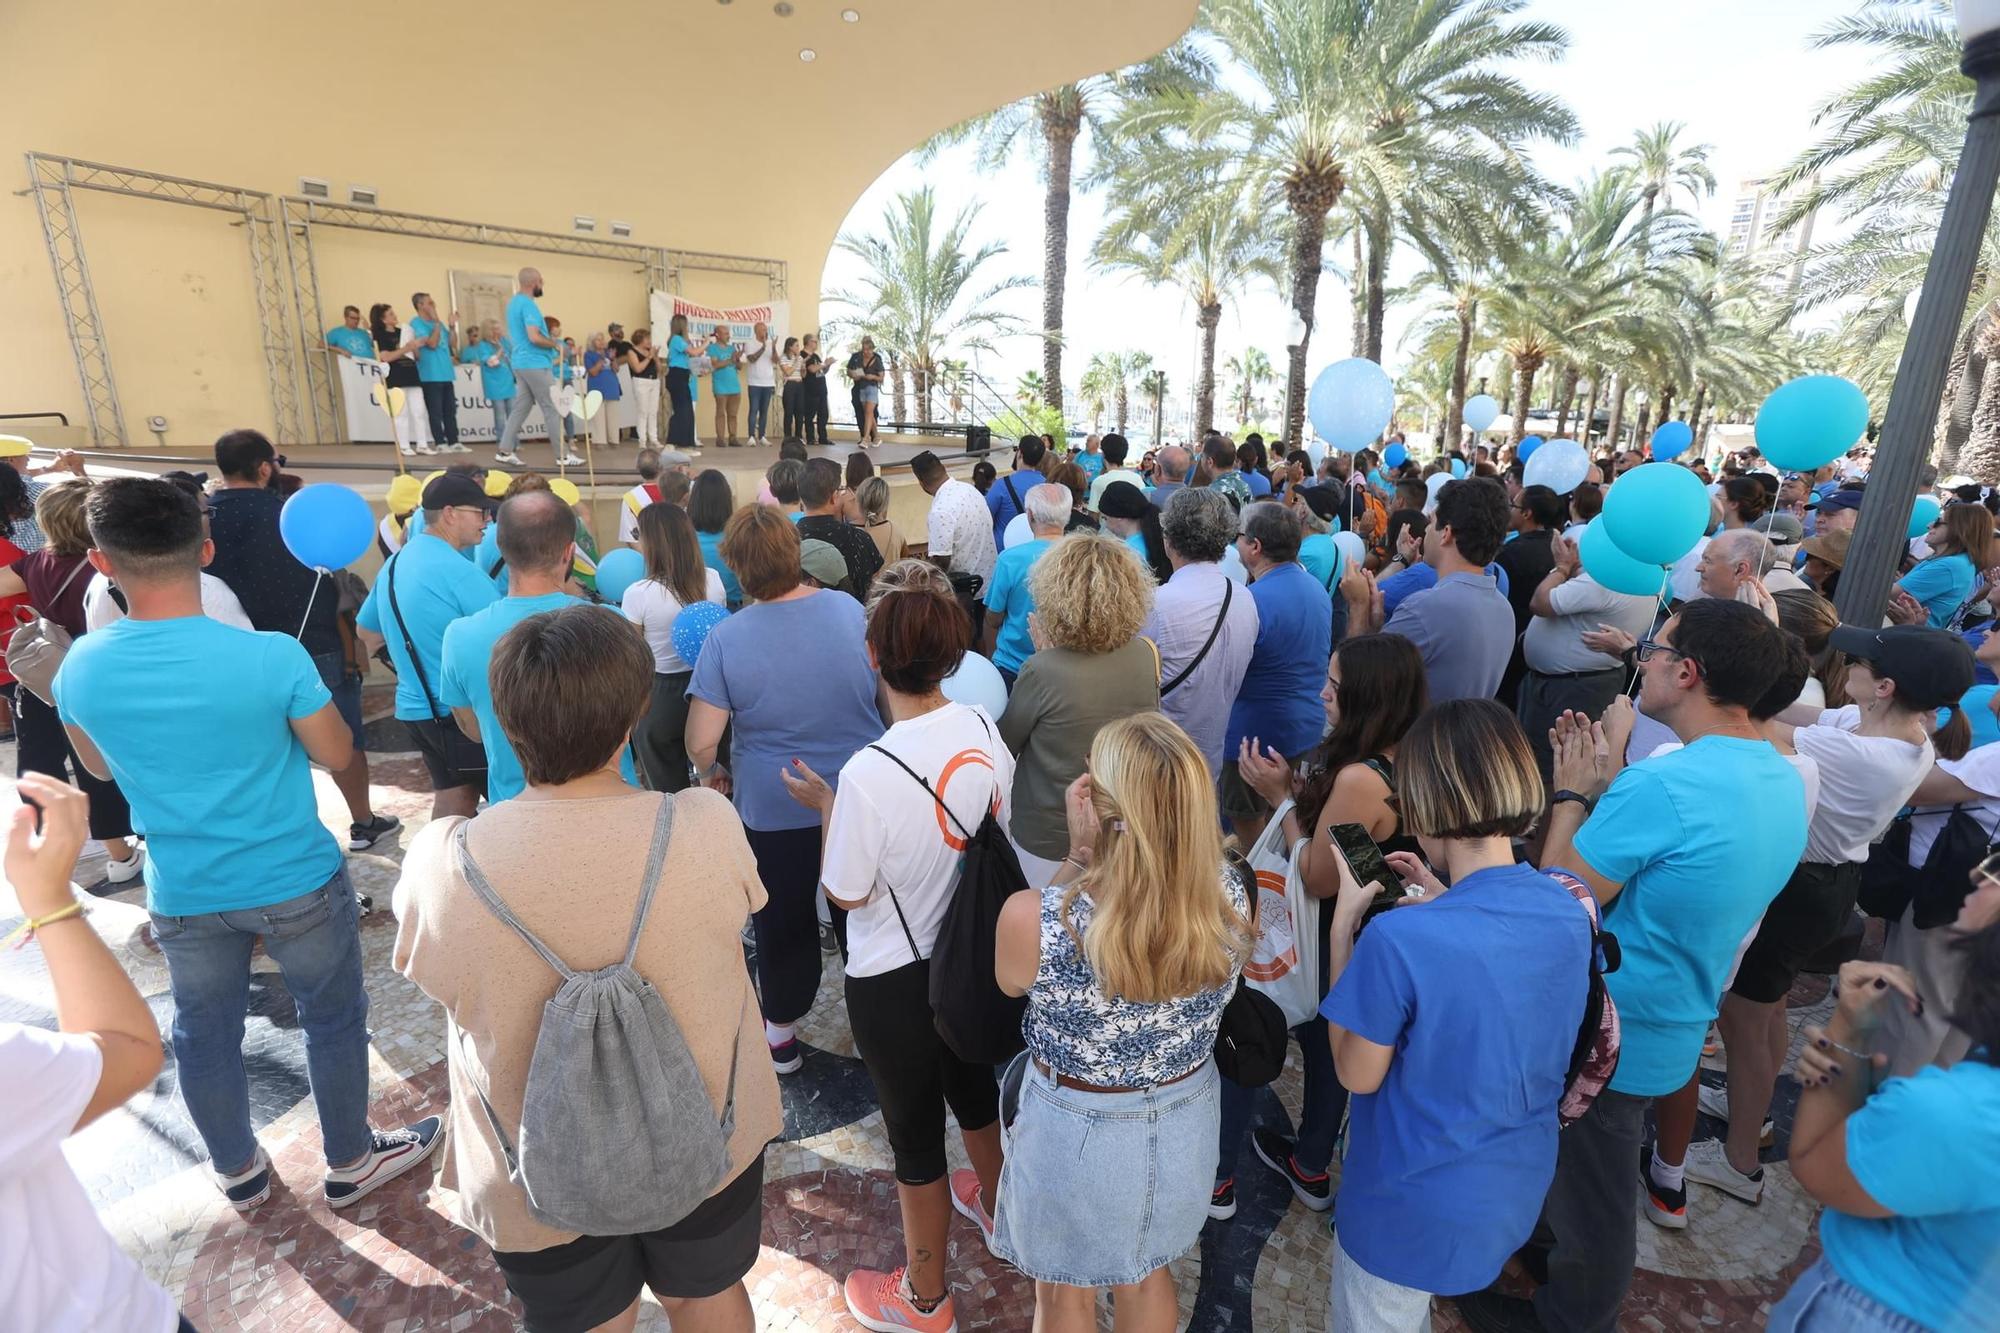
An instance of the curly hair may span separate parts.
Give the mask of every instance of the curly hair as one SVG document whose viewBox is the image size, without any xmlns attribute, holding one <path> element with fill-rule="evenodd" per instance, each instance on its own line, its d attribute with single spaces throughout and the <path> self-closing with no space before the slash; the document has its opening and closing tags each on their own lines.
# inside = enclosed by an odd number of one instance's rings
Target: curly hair
<svg viewBox="0 0 2000 1333">
<path fill-rule="evenodd" d="M 1090 654 L 1109 653 L 1131 642 L 1148 617 L 1155 592 L 1150 573 L 1124 542 L 1087 531 L 1064 536 L 1036 560 L 1029 577 L 1038 623 L 1056 646 Z"/>
</svg>

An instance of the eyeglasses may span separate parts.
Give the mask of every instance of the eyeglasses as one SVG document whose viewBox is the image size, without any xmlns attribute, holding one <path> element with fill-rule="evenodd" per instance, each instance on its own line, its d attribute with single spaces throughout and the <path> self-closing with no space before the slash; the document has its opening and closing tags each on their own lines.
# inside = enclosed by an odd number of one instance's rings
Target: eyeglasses
<svg viewBox="0 0 2000 1333">
<path fill-rule="evenodd" d="M 1655 653 L 1665 652 L 1694 663 L 1698 669 L 1702 669 L 1702 664 L 1698 658 L 1691 654 L 1667 644 L 1658 642 L 1650 638 L 1637 640 L 1635 647 L 1635 657 L 1638 662 L 1643 663 L 1649 662 Z"/>
<path fill-rule="evenodd" d="M 1993 882 L 2000 882 L 2000 853 L 1995 853 L 1988 856 L 1974 867 L 1971 873 L 1973 878 Z"/>
</svg>

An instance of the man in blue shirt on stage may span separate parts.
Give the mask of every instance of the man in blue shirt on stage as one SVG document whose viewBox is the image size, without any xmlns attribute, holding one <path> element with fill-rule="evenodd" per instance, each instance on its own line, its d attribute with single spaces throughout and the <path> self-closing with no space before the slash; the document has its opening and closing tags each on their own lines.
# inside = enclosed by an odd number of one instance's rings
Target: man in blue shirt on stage
<svg viewBox="0 0 2000 1333">
<path fill-rule="evenodd" d="M 470 449 L 459 443 L 457 424 L 456 361 L 458 314 L 454 311 L 448 323 L 440 321 L 434 297 L 424 291 L 412 295 L 412 305 L 416 312 L 407 326 L 405 340 L 418 346 L 417 368 L 433 438 L 443 453 L 468 453 Z"/>
<path fill-rule="evenodd" d="M 517 387 L 514 405 L 504 425 L 495 461 L 502 464 L 521 465 L 517 444 L 530 407 L 540 407 L 548 432 L 548 437 L 558 465 L 577 465 L 585 461 L 568 453 L 564 417 L 555 404 L 556 371 L 562 347 L 561 340 L 550 336 L 545 319 L 536 301 L 544 290 L 540 272 L 531 267 L 522 269 L 517 276 L 518 290 L 507 306 L 506 348 Z"/>
<path fill-rule="evenodd" d="M 369 331 L 361 326 L 361 312 L 358 307 L 350 305 L 343 309 L 343 325 L 327 331 L 324 343 L 338 355 L 357 360 L 375 360 L 375 349 Z"/>
</svg>

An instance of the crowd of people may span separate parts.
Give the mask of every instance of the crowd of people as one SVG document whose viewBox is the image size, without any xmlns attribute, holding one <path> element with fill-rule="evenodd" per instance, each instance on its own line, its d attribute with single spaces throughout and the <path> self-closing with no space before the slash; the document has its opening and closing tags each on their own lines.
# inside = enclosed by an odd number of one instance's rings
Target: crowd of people
<svg viewBox="0 0 2000 1333">
<path fill-rule="evenodd" d="M 1067 451 L 1038 436 L 958 477 L 929 451 L 909 464 L 929 513 L 904 533 L 870 456 L 810 459 L 814 397 L 786 389 L 781 454 L 752 498 L 686 453 L 695 345 L 677 325 L 665 349 L 673 422 L 620 511 L 645 573 L 608 603 L 572 490 L 463 463 L 408 485 L 372 587 L 299 565 L 279 536 L 283 459 L 254 431 L 217 442 L 218 484 L 187 476 L 64 481 L 27 498 L 17 469 L 0 469 L 0 505 L 21 551 L 6 588 L 70 635 L 65 653 L 14 688 L 28 811 L 14 824 L 5 864 L 56 990 L 60 1034 L 0 1025 L 11 1124 L 0 1177 L 63 1210 L 59 1230 L 8 1227 L 34 1248 L 26 1326 L 174 1329 L 172 1301 L 114 1250 L 52 1145 L 148 1084 L 161 1059 L 155 1024 L 73 899 L 68 879 L 87 827 L 127 880 L 141 872 L 170 983 L 180 1091 L 224 1198 L 249 1213 L 271 1197 L 240 1050 L 252 947 L 260 938 L 299 1003 L 332 1208 L 346 1208 L 438 1152 L 458 1223 L 485 1243 L 532 1330 L 630 1329 L 649 1288 L 677 1328 L 749 1330 L 766 1146 L 782 1129 L 780 1081 L 823 1076 L 801 1027 L 832 964 L 893 1159 L 904 1262 L 837 1275 L 865 1328 L 950 1333 L 963 1311 L 947 1242 L 954 1212 L 1033 1285 L 1037 1329 L 1093 1330 L 1106 1291 L 1122 1330 L 1171 1330 L 1180 1318 L 1169 1264 L 1234 1216 L 1240 1170 L 1266 1170 L 1330 1225 L 1330 1330 L 1424 1330 L 1440 1297 L 1482 1332 L 1612 1330 L 1634 1277 L 1640 1225 L 1702 1227 L 1692 1189 L 1754 1205 L 1781 1153 L 1767 1124 L 1791 1061 L 1790 1175 L 1822 1207 L 1821 1254 L 1770 1314 L 1779 1329 L 1992 1328 L 2000 1244 L 2000 699 L 1995 497 L 1951 487 L 1880 625 L 1841 625 L 1829 599 L 1866 486 L 1865 456 L 1789 478 L 1749 451 L 1711 472 L 1712 527 L 1657 600 L 1599 586 L 1577 552 L 1610 481 L 1635 467 L 1683 466 L 1619 450 L 1568 495 L 1527 484 L 1522 461 L 1484 444 L 1390 466 L 1383 451 L 1273 457 L 1258 436 L 1144 452 L 1112 433 Z M 401 1127 L 371 1124 L 357 896 L 314 802 L 310 765 L 328 769 L 350 807 L 349 851 L 398 833 L 370 807 L 359 686 L 375 661 L 394 670 L 396 711 L 436 793 L 395 887 L 395 966 L 450 1015 L 449 1109 Z M 508 321 L 516 394 L 503 459 L 530 404 L 547 404 L 560 345 L 527 269 Z M 1833 1012 L 1793 1054 L 1786 999 L 1803 973 L 1832 976 Z M 1253 1124 L 1255 1095 L 1290 1058 L 1304 1076 L 1296 1122 Z M 1309 995 L 1285 1011 L 1256 959 L 1281 930 Z M 415 362 L 453 336 L 420 300 Z M 1888 922 L 1881 962 L 1862 959 L 1863 913 Z M 988 658 L 997 694 L 967 687 Z"/>
</svg>

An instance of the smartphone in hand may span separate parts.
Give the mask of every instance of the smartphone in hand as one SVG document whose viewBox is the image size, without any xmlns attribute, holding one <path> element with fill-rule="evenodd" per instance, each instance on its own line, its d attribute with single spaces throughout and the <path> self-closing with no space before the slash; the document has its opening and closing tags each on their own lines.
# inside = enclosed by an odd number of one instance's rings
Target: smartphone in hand
<svg viewBox="0 0 2000 1333">
<path fill-rule="evenodd" d="M 1363 924 L 1378 914 L 1395 906 L 1403 900 L 1407 890 L 1402 880 L 1388 864 L 1384 855 L 1361 823 L 1338 823 L 1328 826 L 1326 832 L 1333 846 L 1344 858 L 1357 881 L 1374 889 L 1373 896 L 1363 916 Z"/>
</svg>

